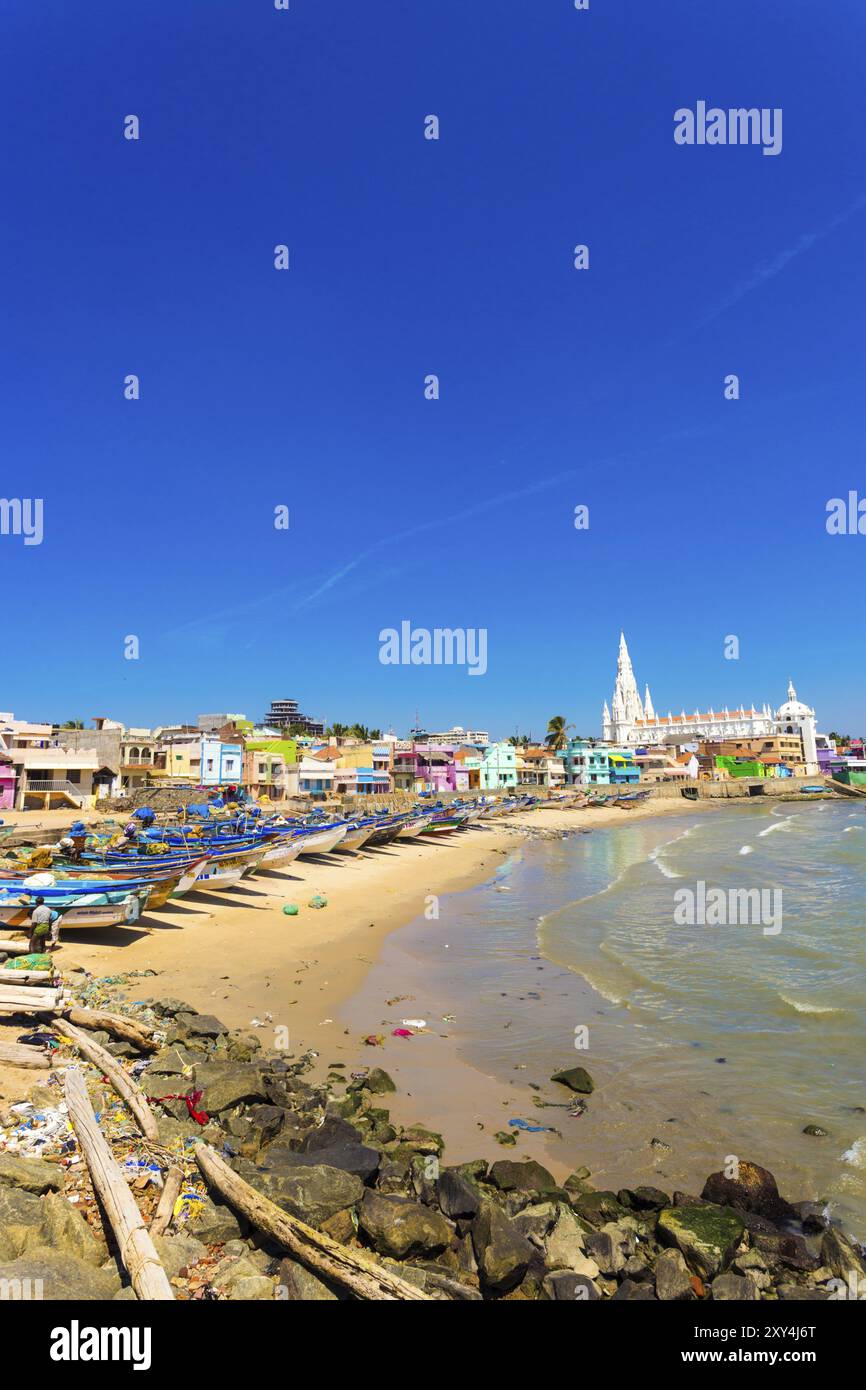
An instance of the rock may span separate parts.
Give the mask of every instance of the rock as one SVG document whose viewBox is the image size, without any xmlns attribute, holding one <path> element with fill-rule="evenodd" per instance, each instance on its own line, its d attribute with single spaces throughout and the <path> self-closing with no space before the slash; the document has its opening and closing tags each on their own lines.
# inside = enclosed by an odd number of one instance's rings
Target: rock
<svg viewBox="0 0 866 1390">
<path fill-rule="evenodd" d="M 550 1299 L 557 1301 L 598 1301 L 601 1296 L 597 1287 L 590 1279 L 574 1273 L 565 1271 L 557 1271 L 547 1275 L 543 1282 L 543 1289 Z"/>
<path fill-rule="evenodd" d="M 610 1231 L 603 1231 L 594 1233 L 585 1237 L 585 1249 L 586 1253 L 596 1265 L 599 1271 L 607 1277 L 611 1277 L 620 1272 L 625 1264 L 625 1258 L 621 1248 Z"/>
<path fill-rule="evenodd" d="M 447 1217 L 454 1219 L 461 1217 L 468 1218 L 475 1217 L 480 1209 L 480 1194 L 473 1183 L 454 1169 L 446 1169 L 441 1172 L 436 1184 L 436 1198 L 441 1211 Z"/>
<path fill-rule="evenodd" d="M 557 1185 L 553 1177 L 548 1170 L 534 1160 L 500 1160 L 494 1162 L 489 1171 L 488 1178 L 489 1183 L 504 1192 L 518 1191 L 523 1192 L 543 1192 L 555 1189 Z"/>
<path fill-rule="evenodd" d="M 229 1032 L 229 1028 L 214 1016 L 185 1012 L 178 1013 L 175 1017 L 175 1023 L 185 1029 L 188 1036 L 195 1037 L 216 1038 Z"/>
<path fill-rule="evenodd" d="M 828 1131 L 817 1125 L 812 1123 L 810 1123 L 803 1128 L 802 1133 L 805 1135 L 813 1137 L 828 1137 Z"/>
<path fill-rule="evenodd" d="M 624 1190 L 617 1194 L 617 1198 L 624 1207 L 632 1207 L 638 1210 L 659 1210 L 670 1205 L 670 1198 L 666 1193 L 651 1186 L 640 1186 L 634 1189 Z"/>
<path fill-rule="evenodd" d="M 524 1208 L 512 1218 L 514 1225 L 522 1234 L 538 1245 L 550 1231 L 558 1217 L 560 1209 L 558 1203 L 548 1202 L 533 1204 Z"/>
<path fill-rule="evenodd" d="M 695 1297 L 688 1269 L 680 1249 L 669 1248 L 660 1252 L 656 1262 L 655 1278 L 657 1298 L 661 1301 L 687 1301 Z"/>
<path fill-rule="evenodd" d="M 829 1289 L 810 1286 L 795 1285 L 777 1285 L 776 1290 L 777 1298 L 781 1301 L 824 1301 L 832 1298 L 832 1293 Z"/>
<path fill-rule="evenodd" d="M 0 1262 L 15 1261 L 30 1249 L 48 1244 L 42 1237 L 41 1209 L 43 1198 L 17 1188 L 0 1187 Z"/>
<path fill-rule="evenodd" d="M 600 1270 L 595 1260 L 587 1257 L 585 1249 L 586 1236 L 572 1212 L 562 1207 L 557 1218 L 545 1241 L 545 1263 L 548 1270 L 566 1269 L 592 1280 L 598 1277 Z"/>
<path fill-rule="evenodd" d="M 283 1130 L 286 1120 L 287 1113 L 284 1108 L 268 1104 L 261 1104 L 250 1107 L 245 1113 L 245 1118 L 257 1134 L 260 1144 L 264 1145 L 273 1141 Z"/>
<path fill-rule="evenodd" d="M 352 1206 L 360 1201 L 365 1189 L 360 1179 L 355 1175 L 322 1165 L 304 1166 L 288 1169 L 278 1174 L 261 1172 L 250 1165 L 249 1169 L 238 1166 L 238 1171 L 257 1189 L 290 1214 L 315 1227 L 344 1209 Z"/>
<path fill-rule="evenodd" d="M 0 1264 L 0 1283 L 8 1287 L 7 1280 L 15 1290 L 22 1285 L 22 1293 L 29 1288 L 32 1297 L 52 1301 L 106 1301 L 117 1297 L 120 1291 L 120 1278 L 116 1272 L 101 1269 L 73 1257 L 45 1247 L 40 1247 L 16 1260 Z"/>
<path fill-rule="evenodd" d="M 592 1227 L 599 1228 L 611 1221 L 617 1221 L 628 1215 L 627 1209 L 622 1206 L 613 1191 L 602 1191 L 586 1193 L 572 1199 L 573 1210 Z"/>
<path fill-rule="evenodd" d="M 57 1165 L 38 1158 L 22 1158 L 10 1153 L 0 1153 L 0 1187 L 14 1187 L 36 1195 L 41 1195 L 49 1191 L 59 1191 L 62 1185 L 61 1171 Z"/>
<path fill-rule="evenodd" d="M 535 1254 L 534 1247 L 516 1228 L 501 1209 L 493 1203 L 485 1202 L 472 1225 L 472 1244 L 483 1283 L 490 1291 L 502 1293 L 514 1288 L 522 1281 Z"/>
<path fill-rule="evenodd" d="M 268 1147 L 260 1157 L 260 1166 L 266 1170 L 284 1173 L 294 1168 L 324 1166 L 357 1176 L 363 1182 L 368 1182 L 377 1174 L 382 1156 L 378 1150 L 357 1142 L 350 1144 L 338 1142 L 329 1146 L 307 1152 L 296 1150 L 278 1143 Z"/>
<path fill-rule="evenodd" d="M 701 1195 L 703 1199 L 723 1207 L 731 1207 L 739 1211 L 754 1212 L 772 1221 L 793 1217 L 795 1211 L 780 1197 L 774 1175 L 759 1165 L 746 1161 L 739 1161 L 737 1178 L 729 1178 L 722 1172 L 714 1173 L 707 1178 Z"/>
<path fill-rule="evenodd" d="M 143 1085 L 144 1081 L 153 1076 L 184 1076 L 185 1080 L 181 1089 L 185 1091 L 194 1079 L 195 1068 L 196 1064 L 201 1064 L 201 1055 L 180 1046 L 165 1047 L 153 1055 L 147 1070 L 139 1080 L 139 1084 Z M 192 1068 L 192 1076 L 186 1076 L 186 1070 Z M 148 1094 L 159 1094 L 159 1090 L 152 1090 Z M 165 1082 L 160 1083 L 166 1090 Z"/>
<path fill-rule="evenodd" d="M 211 1285 L 231 1301 L 273 1300 L 275 1292 L 275 1285 L 273 1280 L 261 1274 L 251 1260 L 244 1257 L 229 1262 L 216 1270 L 211 1279 Z"/>
<path fill-rule="evenodd" d="M 397 1196 L 384 1196 L 368 1190 L 365 1194 L 359 1212 L 359 1226 L 375 1250 L 401 1261 L 412 1256 L 431 1255 L 441 1252 L 451 1243 L 453 1232 L 445 1218 L 435 1211 L 409 1199 Z"/>
<path fill-rule="evenodd" d="M 244 1062 L 250 1062 L 261 1050 L 261 1041 L 255 1032 L 240 1032 L 229 1035 L 226 1040 L 226 1047 L 227 1055 L 233 1060 Z"/>
<path fill-rule="evenodd" d="M 816 1202 L 804 1201 L 793 1205 L 804 1231 L 811 1234 L 820 1234 L 829 1227 L 829 1219 L 825 1212 L 824 1205 Z"/>
<path fill-rule="evenodd" d="M 107 1257 L 107 1245 L 97 1238 L 79 1211 L 63 1197 L 55 1193 L 50 1193 L 39 1199 L 41 1211 L 41 1228 L 44 1246 L 70 1256 L 84 1263 L 99 1266 Z"/>
<path fill-rule="evenodd" d="M 771 1267 L 783 1265 L 796 1270 L 812 1271 L 818 1268 L 820 1262 L 811 1252 L 804 1238 L 798 1235 L 755 1233 L 752 1236 L 752 1245 L 764 1258 L 766 1263 Z"/>
<path fill-rule="evenodd" d="M 286 1258 L 280 1262 L 276 1298 L 291 1301 L 338 1301 L 337 1296 L 325 1284 L 296 1261 Z"/>
<path fill-rule="evenodd" d="M 737 1274 L 729 1270 L 715 1277 L 711 1286 L 711 1296 L 714 1301 L 733 1301 L 756 1300 L 760 1297 L 758 1288 L 750 1276 Z"/>
<path fill-rule="evenodd" d="M 656 1301 L 656 1295 L 652 1286 L 647 1283 L 638 1283 L 626 1278 L 613 1295 L 611 1301 Z"/>
<path fill-rule="evenodd" d="M 440 1156 L 445 1146 L 443 1137 L 439 1134 L 429 1130 L 420 1125 L 414 1125 L 401 1130 L 399 1140 L 400 1145 L 419 1153 Z"/>
<path fill-rule="evenodd" d="M 821 1262 L 831 1270 L 835 1278 L 847 1281 L 852 1272 L 861 1281 L 866 1273 L 866 1262 L 851 1240 L 834 1226 L 824 1232 L 821 1244 Z"/>
<path fill-rule="evenodd" d="M 173 1017 L 180 1013 L 193 1015 L 197 1012 L 189 1003 L 173 998 L 160 999 L 147 1001 L 151 1008 L 159 1017 Z"/>
<path fill-rule="evenodd" d="M 254 1274 L 238 1278 L 232 1282 L 228 1294 L 231 1301 L 258 1301 L 273 1300 L 275 1295 L 275 1283 L 270 1277 L 259 1274 Z"/>
<path fill-rule="evenodd" d="M 712 1278 L 727 1266 L 743 1237 L 744 1226 L 739 1216 L 729 1208 L 707 1204 L 698 1206 L 684 1206 L 664 1208 L 658 1217 L 657 1236 L 663 1244 L 678 1248 L 692 1271 L 703 1277 Z"/>
<path fill-rule="evenodd" d="M 378 1095 L 397 1091 L 396 1086 L 389 1074 L 381 1068 L 375 1067 L 367 1075 L 363 1084 L 372 1094 Z"/>
<path fill-rule="evenodd" d="M 194 1204 L 194 1215 L 189 1227 L 190 1234 L 206 1245 L 219 1244 L 243 1237 L 247 1224 L 245 1219 L 242 1226 L 240 1219 L 228 1205 L 205 1196 L 203 1202 Z"/>
<path fill-rule="evenodd" d="M 594 1084 L 588 1072 L 583 1067 L 574 1067 L 557 1072 L 550 1078 L 552 1082 L 556 1082 L 566 1086 L 575 1092 L 583 1094 L 591 1094 L 594 1090 Z"/>
<path fill-rule="evenodd" d="M 208 1252 L 205 1243 L 184 1231 L 154 1238 L 154 1246 L 170 1280 L 179 1276 L 182 1270 L 194 1265 L 207 1256 Z"/>
<path fill-rule="evenodd" d="M 242 1103 L 250 1104 L 267 1099 L 264 1083 L 258 1068 L 250 1064 L 226 1062 L 204 1062 L 196 1067 L 196 1088 L 204 1092 L 198 1107 L 210 1114 L 219 1114 Z"/>
</svg>

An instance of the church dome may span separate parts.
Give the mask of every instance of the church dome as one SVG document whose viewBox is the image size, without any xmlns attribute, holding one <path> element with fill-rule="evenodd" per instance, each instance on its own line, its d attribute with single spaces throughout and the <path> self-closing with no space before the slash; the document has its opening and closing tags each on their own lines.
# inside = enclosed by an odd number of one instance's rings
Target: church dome
<svg viewBox="0 0 866 1390">
<path fill-rule="evenodd" d="M 789 681 L 788 692 L 788 699 L 780 708 L 777 713 L 777 719 L 781 722 L 795 722 L 814 717 L 814 711 L 802 702 L 797 699 L 796 692 L 793 683 Z"/>
</svg>

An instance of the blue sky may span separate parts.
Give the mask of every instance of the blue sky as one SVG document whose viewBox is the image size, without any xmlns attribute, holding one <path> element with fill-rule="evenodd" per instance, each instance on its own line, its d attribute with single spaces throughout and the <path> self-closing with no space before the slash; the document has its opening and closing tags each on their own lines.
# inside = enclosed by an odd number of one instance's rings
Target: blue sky
<svg viewBox="0 0 866 1390">
<path fill-rule="evenodd" d="M 151 724 L 222 708 L 259 716 L 274 696 L 292 696 L 311 714 L 405 730 L 414 722 L 540 732 L 554 712 L 597 734 L 601 701 L 611 693 L 620 627 L 659 709 L 783 700 L 789 675 L 827 728 L 864 729 L 866 657 L 859 635 L 866 537 L 826 535 L 826 501 L 865 486 L 863 431 L 866 131 L 862 115 L 866 13 L 858 0 L 734 0 L 714 8 L 686 0 L 593 0 L 587 13 L 565 0 L 293 0 L 287 13 L 265 0 L 149 0 L 148 4 L 5 0 L 2 66 L 3 496 L 44 498 L 44 543 L 0 535 L 5 657 L 0 707 L 34 718 L 111 716 Z M 380 665 L 378 632 L 406 618 L 416 626 L 488 629 L 488 671 Z M 676 146 L 673 112 L 697 104 L 783 108 L 783 149 Z M 275 244 L 290 246 L 291 270 L 273 269 Z M 127 373 L 141 377 L 141 400 L 123 400 Z M 590 246 L 590 270 L 573 270 L 575 244 Z M 426 374 L 440 375 L 440 400 L 423 399 Z M 726 374 L 740 375 L 740 400 L 724 400 Z M 139 115 L 140 140 L 123 139 L 125 115 Z M 422 138 L 428 113 L 441 119 L 439 142 Z M 590 506 L 589 530 L 573 528 L 575 505 Z M 739 636 L 740 660 L 723 659 L 726 635 Z M 139 660 L 123 659 L 127 634 L 140 638 Z M 287 532 L 272 525 L 277 505 L 291 509 Z"/>
</svg>

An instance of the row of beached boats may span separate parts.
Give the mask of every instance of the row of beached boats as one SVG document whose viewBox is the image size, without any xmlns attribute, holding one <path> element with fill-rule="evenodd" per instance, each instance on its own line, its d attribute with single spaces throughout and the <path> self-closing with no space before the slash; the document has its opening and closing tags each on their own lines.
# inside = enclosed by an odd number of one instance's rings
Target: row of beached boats
<svg viewBox="0 0 866 1390">
<path fill-rule="evenodd" d="M 201 817 L 158 822 L 154 813 L 138 811 L 124 833 L 76 825 L 58 846 L 16 850 L 0 860 L 0 928 L 27 928 L 37 896 L 61 915 L 63 928 L 98 928 L 135 923 L 145 911 L 158 910 L 171 900 L 198 893 L 228 890 L 259 872 L 284 869 L 296 858 L 359 851 L 419 837 L 439 837 L 463 831 L 475 823 L 541 805 L 561 805 L 558 800 L 521 795 L 474 800 L 340 821 L 267 815 L 258 806 L 214 819 L 206 806 Z"/>
</svg>

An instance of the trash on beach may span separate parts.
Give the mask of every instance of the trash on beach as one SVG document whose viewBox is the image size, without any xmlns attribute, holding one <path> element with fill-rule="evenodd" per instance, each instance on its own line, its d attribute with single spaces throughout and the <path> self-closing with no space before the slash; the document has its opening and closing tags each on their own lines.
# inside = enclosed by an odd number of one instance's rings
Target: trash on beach
<svg viewBox="0 0 866 1390">
<path fill-rule="evenodd" d="M 455 1015 L 451 1014 L 447 1014 L 442 1016 L 442 1021 L 448 1023 L 453 1023 L 455 1020 Z"/>
<path fill-rule="evenodd" d="M 396 1028 L 392 1030 L 392 1036 L 407 1038 L 414 1036 L 414 1034 L 410 1029 L 402 1028 Z"/>
<path fill-rule="evenodd" d="M 263 1027 L 272 1022 L 273 1018 L 272 1014 L 269 1012 L 264 1014 L 263 1019 L 255 1017 L 251 1020 L 250 1025 L 252 1027 L 259 1028 Z"/>
<path fill-rule="evenodd" d="M 308 906 L 315 909 L 323 908 L 327 906 L 328 902 L 327 898 L 320 894 L 316 894 L 308 901 Z"/>
<path fill-rule="evenodd" d="M 405 1018 L 401 1020 L 402 1025 L 407 1028 L 420 1029 L 426 1028 L 427 1025 L 426 1020 L 420 1019 L 413 1019 Z"/>
<path fill-rule="evenodd" d="M 285 903 L 282 909 L 283 914 L 290 916 L 298 915 L 299 909 L 298 905 L 294 903 Z"/>
<path fill-rule="evenodd" d="M 384 1045 L 384 1035 L 375 1035 L 371 1034 L 366 1036 L 363 1041 L 367 1046 L 380 1046 Z"/>
<path fill-rule="evenodd" d="M 534 1125 L 522 1118 L 516 1117 L 508 1121 L 509 1126 L 518 1129 L 522 1131 L 534 1133 L 539 1132 L 555 1132 L 552 1126 L 538 1125 Z"/>
</svg>

